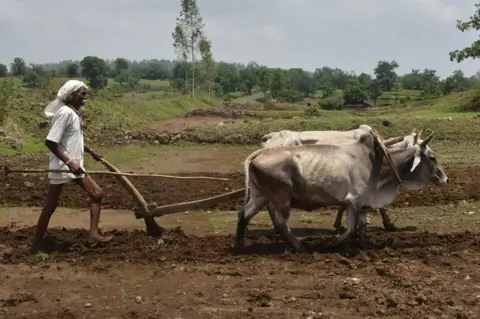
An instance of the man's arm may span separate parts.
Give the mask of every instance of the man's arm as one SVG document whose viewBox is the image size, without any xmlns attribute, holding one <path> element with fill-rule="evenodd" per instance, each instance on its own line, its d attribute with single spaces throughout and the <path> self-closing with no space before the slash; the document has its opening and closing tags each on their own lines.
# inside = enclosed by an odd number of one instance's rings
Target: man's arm
<svg viewBox="0 0 480 319">
<path fill-rule="evenodd" d="M 57 157 L 65 163 L 67 164 L 71 161 L 70 160 L 66 155 L 61 148 L 58 147 L 58 143 L 48 139 L 46 139 L 45 144 L 50 151 Z"/>
</svg>

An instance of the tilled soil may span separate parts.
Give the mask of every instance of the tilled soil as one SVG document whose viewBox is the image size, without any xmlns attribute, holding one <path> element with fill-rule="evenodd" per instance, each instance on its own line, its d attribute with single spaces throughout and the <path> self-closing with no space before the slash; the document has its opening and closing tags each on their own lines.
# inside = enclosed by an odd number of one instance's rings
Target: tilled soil
<svg viewBox="0 0 480 319">
<path fill-rule="evenodd" d="M 247 254 L 237 255 L 232 250 L 233 237 L 229 235 L 197 236 L 185 234 L 181 229 L 170 230 L 159 239 L 145 236 L 143 231 L 114 231 L 115 241 L 100 247 L 88 248 L 77 243 L 86 237 L 86 231 L 77 229 L 51 229 L 47 245 L 52 249 L 50 256 L 29 254 L 27 248 L 34 231 L 33 227 L 16 230 L 0 228 L 0 240 L 4 247 L 0 254 L 0 277 L 7 290 L 1 293 L 0 307 L 13 318 L 46 318 L 357 318 L 374 317 L 397 318 L 477 318 L 480 311 L 480 278 L 478 272 L 480 245 L 480 234 L 467 232 L 446 234 L 416 233 L 374 233 L 369 236 L 379 247 L 364 251 L 343 249 L 326 253 L 324 243 L 334 238 L 329 235 L 305 239 L 311 246 L 314 252 L 310 254 L 296 254 L 282 253 L 282 247 L 268 244 L 266 239 L 257 238 Z"/>
<path fill-rule="evenodd" d="M 307 255 L 287 252 L 283 243 L 273 244 L 264 237 L 247 238 L 247 253 L 239 255 L 233 249 L 234 237 L 231 232 L 199 236 L 205 230 L 199 229 L 186 233 L 182 228 L 171 228 L 160 238 L 147 237 L 143 230 L 110 230 L 116 236 L 111 243 L 90 247 L 83 245 L 88 233 L 76 217 L 64 217 L 71 228 L 50 228 L 43 248 L 48 254 L 31 254 L 28 249 L 34 234 L 34 226 L 17 229 L 14 225 L 0 228 L 0 318 L 375 318 L 478 318 L 480 313 L 480 234 L 473 225 L 479 225 L 478 210 L 468 208 L 461 216 L 468 216 L 459 221 L 443 208 L 432 206 L 430 215 L 425 215 L 425 208 L 399 218 L 414 228 L 419 224 L 419 230 L 414 232 L 404 228 L 394 233 L 370 229 L 368 234 L 374 245 L 372 249 L 361 250 L 354 246 L 330 250 L 326 245 L 336 237 L 333 231 L 325 231 L 302 239 L 313 251 Z M 218 195 L 244 186 L 243 174 L 196 173 L 178 175 L 201 175 L 229 177 L 230 181 L 179 180 L 140 178 L 131 179 L 148 201 L 163 205 Z M 392 207 L 432 205 L 480 198 L 480 167 L 463 165 L 445 167 L 451 183 L 441 188 L 428 188 L 418 191 L 402 191 Z M 42 206 L 47 187 L 46 176 L 17 174 L 1 178 L 0 201 L 11 206 Z M 132 209 L 133 200 L 112 177 L 98 176 L 97 180 L 105 192 L 105 208 Z M 86 196 L 74 185 L 68 185 L 62 194 L 60 207 L 86 207 Z M 45 163 L 26 158 L 16 167 L 41 167 Z M 237 209 L 242 199 L 211 207 L 221 209 Z M 215 229 L 221 226 L 211 212 L 205 219 Z M 182 218 L 193 223 L 199 220 L 186 215 L 171 215 L 171 219 Z M 332 230 L 332 218 L 316 225 Z M 445 216 L 442 222 L 434 219 L 436 215 Z"/>
</svg>

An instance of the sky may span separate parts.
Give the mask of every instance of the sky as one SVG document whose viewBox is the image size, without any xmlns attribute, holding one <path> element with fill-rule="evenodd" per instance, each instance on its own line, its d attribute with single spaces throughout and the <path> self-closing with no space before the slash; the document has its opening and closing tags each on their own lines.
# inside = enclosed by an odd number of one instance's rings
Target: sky
<svg viewBox="0 0 480 319">
<path fill-rule="evenodd" d="M 214 58 L 218 61 L 247 63 L 251 61 L 271 67 L 292 68 L 297 67 L 312 71 L 323 66 L 336 67 L 359 74 L 363 72 L 373 74 L 373 69 L 379 60 L 397 61 L 400 66 L 397 71 L 400 75 L 415 69 L 434 68 L 442 78 L 461 68 L 468 77 L 480 70 L 480 60 L 469 60 L 459 63 L 449 61 L 449 52 L 469 45 L 479 37 L 478 32 L 472 31 L 463 33 L 456 28 L 456 19 L 466 20 L 475 12 L 475 0 L 196 0 L 206 25 L 204 31 L 211 41 Z M 71 59 L 79 60 L 88 55 L 95 55 L 105 59 L 124 57 L 131 60 L 155 59 L 174 59 L 172 33 L 180 8 L 180 0 L 86 0 L 80 1 L 42 0 L 0 0 L 0 62 L 9 65 L 15 56 L 23 57 L 29 63 L 45 63 Z"/>
</svg>

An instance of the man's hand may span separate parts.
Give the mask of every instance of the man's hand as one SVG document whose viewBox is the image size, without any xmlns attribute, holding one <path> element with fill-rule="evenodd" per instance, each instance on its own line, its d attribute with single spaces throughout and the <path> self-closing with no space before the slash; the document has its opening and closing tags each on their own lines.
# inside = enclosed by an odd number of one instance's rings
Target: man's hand
<svg viewBox="0 0 480 319">
<path fill-rule="evenodd" d="M 86 172 L 77 164 L 72 161 L 73 162 L 69 162 L 67 165 L 69 169 L 74 175 L 78 175 Z"/>
</svg>

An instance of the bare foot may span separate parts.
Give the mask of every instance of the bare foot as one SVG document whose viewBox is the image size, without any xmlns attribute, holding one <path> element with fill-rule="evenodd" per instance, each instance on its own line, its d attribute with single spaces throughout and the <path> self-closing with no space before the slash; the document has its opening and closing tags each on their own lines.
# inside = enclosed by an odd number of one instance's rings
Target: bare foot
<svg viewBox="0 0 480 319">
<path fill-rule="evenodd" d="M 98 234 L 94 234 L 96 235 L 90 235 L 88 239 L 88 244 L 92 244 L 103 243 L 111 241 L 113 238 L 113 236 L 112 235 L 108 236 L 102 236 Z"/>
</svg>

